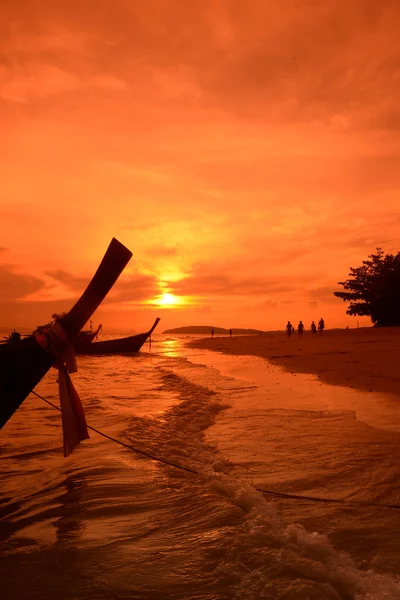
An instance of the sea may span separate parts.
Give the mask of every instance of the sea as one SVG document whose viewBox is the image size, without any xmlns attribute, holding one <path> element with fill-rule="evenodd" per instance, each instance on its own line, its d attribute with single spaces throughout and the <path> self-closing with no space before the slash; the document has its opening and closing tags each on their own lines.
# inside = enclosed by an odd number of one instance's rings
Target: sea
<svg viewBox="0 0 400 600">
<path fill-rule="evenodd" d="M 188 347 L 188 343 L 200 337 L 159 334 L 136 355 L 77 357 L 79 371 L 71 376 L 85 409 L 88 424 L 106 436 L 93 431 L 67 459 L 63 456 L 60 412 L 32 394 L 0 432 L 0 595 L 3 600 L 260 600 L 400 600 L 400 414 L 397 397 L 322 384 L 315 376 L 285 372 L 260 357 L 234 356 Z M 35 390 L 42 398 L 58 404 L 57 372 L 52 368 Z"/>
</svg>

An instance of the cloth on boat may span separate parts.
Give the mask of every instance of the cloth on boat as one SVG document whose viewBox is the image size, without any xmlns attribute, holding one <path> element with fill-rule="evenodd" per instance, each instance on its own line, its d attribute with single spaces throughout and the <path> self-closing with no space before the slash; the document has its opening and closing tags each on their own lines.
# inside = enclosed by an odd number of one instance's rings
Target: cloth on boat
<svg viewBox="0 0 400 600">
<path fill-rule="evenodd" d="M 54 355 L 55 359 L 53 367 L 58 369 L 58 373 L 59 393 L 62 417 L 64 456 L 69 456 L 79 443 L 89 437 L 84 410 L 78 394 L 74 387 L 69 374 L 77 371 L 76 359 L 73 347 L 71 343 L 68 339 L 60 323 L 57 323 L 50 328 L 46 328 L 41 334 L 36 335 L 37 342 L 47 351 Z"/>
<path fill-rule="evenodd" d="M 82 441 L 89 438 L 84 410 L 78 394 L 75 389 L 72 382 L 66 365 L 60 360 L 55 366 L 58 370 L 59 393 L 62 416 L 64 455 L 65 457 L 69 456 L 77 445 Z"/>
</svg>

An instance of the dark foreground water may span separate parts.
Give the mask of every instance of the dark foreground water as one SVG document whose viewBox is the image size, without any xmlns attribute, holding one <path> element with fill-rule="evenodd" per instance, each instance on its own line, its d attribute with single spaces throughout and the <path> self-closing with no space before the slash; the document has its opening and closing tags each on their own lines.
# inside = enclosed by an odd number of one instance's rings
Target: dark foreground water
<svg viewBox="0 0 400 600">
<path fill-rule="evenodd" d="M 193 474 L 144 458 L 93 433 L 69 458 L 63 459 L 60 413 L 31 395 L 0 434 L 0 597 L 5 600 L 222 599 L 320 600 L 325 599 L 400 599 L 400 510 L 353 504 L 325 503 L 273 497 L 257 490 L 263 489 L 292 494 L 375 503 L 400 505 L 400 414 L 396 399 L 321 385 L 310 377 L 289 375 L 257 358 L 227 356 L 184 348 L 184 339 L 159 336 L 137 356 L 79 357 L 79 372 L 72 376 L 83 402 L 89 424 L 130 445 L 198 472 Z M 57 403 L 56 372 L 49 373 L 38 388 L 37 392 Z"/>
</svg>

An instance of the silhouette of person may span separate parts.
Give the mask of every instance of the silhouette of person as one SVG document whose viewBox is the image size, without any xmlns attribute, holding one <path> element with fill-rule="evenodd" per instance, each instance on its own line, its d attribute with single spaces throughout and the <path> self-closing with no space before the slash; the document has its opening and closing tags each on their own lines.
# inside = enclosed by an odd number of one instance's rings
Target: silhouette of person
<svg viewBox="0 0 400 600">
<path fill-rule="evenodd" d="M 290 338 L 292 334 L 294 329 L 290 321 L 288 321 L 285 329 L 287 334 L 288 338 Z"/>
<path fill-rule="evenodd" d="M 214 328 L 212 328 L 211 331 L 211 336 L 213 339 L 214 333 Z"/>
<path fill-rule="evenodd" d="M 314 321 L 312 321 L 311 328 L 312 333 L 314 336 L 317 332 L 317 328 Z"/>
<path fill-rule="evenodd" d="M 229 329 L 229 335 L 231 338 L 232 334 L 232 329 Z"/>
<path fill-rule="evenodd" d="M 304 325 L 300 319 L 298 326 L 298 332 L 299 338 L 302 338 L 304 329 Z"/>
<path fill-rule="evenodd" d="M 321 335 L 323 333 L 325 325 L 324 320 L 325 319 L 321 318 L 318 324 L 318 329 Z"/>
</svg>

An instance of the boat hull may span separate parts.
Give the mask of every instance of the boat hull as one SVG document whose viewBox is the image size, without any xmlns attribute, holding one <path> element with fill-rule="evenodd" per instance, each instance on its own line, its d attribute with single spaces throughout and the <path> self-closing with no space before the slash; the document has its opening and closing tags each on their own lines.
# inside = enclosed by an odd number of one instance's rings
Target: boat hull
<svg viewBox="0 0 400 600">
<path fill-rule="evenodd" d="M 157 318 L 151 329 L 147 332 L 132 336 L 96 342 L 87 342 L 79 343 L 74 346 L 76 354 L 99 355 L 131 353 L 139 352 L 143 345 L 154 330 L 160 319 Z"/>
</svg>

